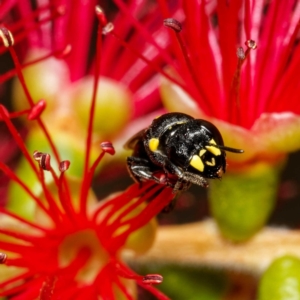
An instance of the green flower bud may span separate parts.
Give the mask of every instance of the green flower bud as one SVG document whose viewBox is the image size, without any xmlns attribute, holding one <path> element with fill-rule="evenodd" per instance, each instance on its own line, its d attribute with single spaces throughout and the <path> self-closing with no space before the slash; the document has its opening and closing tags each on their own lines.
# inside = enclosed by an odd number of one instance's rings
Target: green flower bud
<svg viewBox="0 0 300 300">
<path fill-rule="evenodd" d="M 274 261 L 265 272 L 262 277 L 259 284 L 258 295 L 258 300 L 293 300 L 300 299 L 300 259 L 297 258 L 290 255 L 286 255 L 279 258 Z"/>
<path fill-rule="evenodd" d="M 277 166 L 273 166 L 265 163 L 258 163 L 249 170 L 249 168 L 244 173 L 226 173 L 221 181 L 215 180 L 210 181 L 209 200 L 211 212 L 219 227 L 221 232 L 224 237 L 235 242 L 243 241 L 248 239 L 264 226 L 274 206 L 276 198 L 277 186 L 281 168 Z"/>
</svg>

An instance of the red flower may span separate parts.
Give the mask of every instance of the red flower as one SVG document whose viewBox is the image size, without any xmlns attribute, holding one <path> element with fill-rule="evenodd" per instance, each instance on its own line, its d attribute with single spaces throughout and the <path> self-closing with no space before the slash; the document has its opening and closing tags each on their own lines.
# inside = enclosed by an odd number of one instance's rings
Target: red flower
<svg viewBox="0 0 300 300">
<path fill-rule="evenodd" d="M 127 5 L 121 0 L 113 0 L 135 30 L 131 30 L 130 46 L 134 49 L 141 49 L 140 53 L 149 70 L 157 70 L 164 76 L 160 89 L 164 104 L 169 111 L 182 111 L 199 118 L 211 119 L 221 131 L 226 144 L 245 150 L 245 155 L 237 156 L 228 155 L 230 160 L 249 162 L 256 160 L 277 160 L 280 155 L 300 148 L 300 141 L 299 121 L 300 107 L 298 99 L 300 88 L 297 72 L 300 56 L 298 37 L 300 22 L 299 3 L 294 1 L 220 1 L 153 1 L 131 2 Z M 149 7 L 146 13 L 143 7 Z M 162 23 L 168 28 L 163 28 Z"/>
<path fill-rule="evenodd" d="M 122 261 L 121 257 L 123 250 L 130 250 L 136 253 L 146 251 L 151 245 L 154 235 L 155 223 L 152 219 L 158 213 L 174 198 L 171 189 L 149 183 L 141 187 L 135 183 L 124 192 L 114 195 L 98 203 L 91 189 L 91 183 L 96 169 L 106 153 L 114 154 L 114 148 L 110 142 L 101 142 L 100 153 L 94 160 L 92 155 L 93 131 L 96 97 L 98 89 L 100 59 L 101 37 L 104 24 L 102 12 L 98 8 L 97 12 L 99 20 L 97 40 L 97 55 L 94 63 L 92 96 L 88 118 L 82 174 L 81 179 L 75 179 L 68 175 L 68 170 L 76 161 L 61 160 L 62 155 L 56 145 L 58 133 L 51 131 L 55 126 L 42 118 L 47 110 L 47 100 L 35 101 L 25 81 L 22 68 L 14 45 L 23 35 L 13 34 L 3 25 L 0 29 L 0 36 L 4 46 L 9 51 L 15 66 L 11 72 L 4 75 L 3 80 L 16 73 L 27 99 L 29 108 L 19 111 L 10 111 L 1 104 L 0 109 L 0 118 L 5 124 L 27 163 L 32 174 L 39 187 L 39 193 L 32 189 L 29 184 L 1 160 L 0 167 L 3 174 L 22 189 L 32 203 L 32 219 L 25 217 L 21 208 L 14 211 L 8 208 L 0 208 L 0 261 L 1 265 L 0 296 L 7 296 L 13 299 L 80 299 L 84 297 L 88 299 L 112 299 L 122 297 L 129 299 L 136 299 L 135 282 L 161 299 L 167 298 L 151 286 L 152 284 L 162 282 L 162 276 L 155 274 L 140 276 L 131 271 Z M 30 123 L 34 123 L 42 134 L 52 154 L 36 151 L 31 154 L 11 119 L 21 116 L 26 116 Z M 54 11 L 40 7 L 28 16 L 29 22 L 21 21 L 14 26 L 25 27 L 26 39 L 31 39 L 31 27 L 35 15 L 47 11 L 51 20 L 60 9 L 54 6 Z M 82 70 L 72 71 L 75 80 L 82 75 Z M 27 6 L 23 1 L 16 5 L 24 12 Z M 5 9 L 11 9 L 15 1 L 8 1 Z M 35 44 L 45 43 L 41 40 L 33 40 Z M 149 230 L 146 235 L 143 231 L 146 227 Z M 20 48 L 20 56 L 24 52 Z M 83 137 L 78 133 L 77 138 Z M 38 145 L 38 136 L 35 143 Z M 50 176 L 51 183 L 47 182 Z"/>
</svg>

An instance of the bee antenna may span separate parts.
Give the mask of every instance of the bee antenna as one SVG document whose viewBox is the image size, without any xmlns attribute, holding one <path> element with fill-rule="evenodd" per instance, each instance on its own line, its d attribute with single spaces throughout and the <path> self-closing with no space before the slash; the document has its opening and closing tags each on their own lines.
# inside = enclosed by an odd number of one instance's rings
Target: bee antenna
<svg viewBox="0 0 300 300">
<path fill-rule="evenodd" d="M 207 145 L 212 146 L 222 150 L 234 153 L 244 153 L 244 150 L 240 149 L 233 148 L 222 145 L 210 144 Z"/>
</svg>

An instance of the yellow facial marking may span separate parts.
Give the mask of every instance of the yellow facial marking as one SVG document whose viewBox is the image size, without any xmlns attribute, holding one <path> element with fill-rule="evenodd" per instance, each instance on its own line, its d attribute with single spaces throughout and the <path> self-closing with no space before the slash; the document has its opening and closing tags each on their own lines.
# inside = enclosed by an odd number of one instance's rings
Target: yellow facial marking
<svg viewBox="0 0 300 300">
<path fill-rule="evenodd" d="M 201 149 L 199 153 L 200 158 L 207 150 L 205 149 Z"/>
<path fill-rule="evenodd" d="M 149 147 L 152 152 L 156 151 L 158 149 L 159 143 L 159 139 L 155 138 L 151 138 L 153 139 L 150 139 L 149 143 Z"/>
<path fill-rule="evenodd" d="M 210 152 L 216 156 L 221 155 L 221 150 L 213 146 L 205 146 L 206 149 Z M 212 144 L 216 145 L 216 141 L 215 143 L 214 139 L 212 139 L 208 142 L 211 144 Z"/>
<path fill-rule="evenodd" d="M 211 161 L 205 161 L 206 164 L 210 166 L 215 166 L 216 164 L 215 160 L 213 157 Z"/>
<path fill-rule="evenodd" d="M 203 172 L 204 168 L 204 165 L 201 159 L 198 155 L 194 155 L 191 160 L 190 163 L 190 165 L 201 172 Z"/>
</svg>

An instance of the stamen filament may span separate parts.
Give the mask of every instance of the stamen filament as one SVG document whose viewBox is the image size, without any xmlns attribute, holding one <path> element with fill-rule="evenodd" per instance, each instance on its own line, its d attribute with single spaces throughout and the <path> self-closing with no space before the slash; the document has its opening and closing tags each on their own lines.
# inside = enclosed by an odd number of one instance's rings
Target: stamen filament
<svg viewBox="0 0 300 300">
<path fill-rule="evenodd" d="M 68 45 L 63 49 L 56 50 L 38 58 L 23 64 L 23 65 L 20 66 L 22 70 L 23 69 L 29 66 L 34 65 L 45 60 L 54 56 L 57 57 L 62 57 L 66 55 L 70 52 L 70 45 Z M 18 73 L 16 69 L 13 69 L 5 73 L 0 76 L 0 83 L 6 81 L 14 76 Z"/>
<path fill-rule="evenodd" d="M 31 96 L 25 81 L 25 79 L 22 72 L 21 66 L 15 51 L 12 46 L 8 48 L 10 52 L 10 53 L 15 65 L 17 72 L 17 74 L 28 102 L 31 108 L 34 106 L 34 102 Z M 48 131 L 45 126 L 43 122 L 40 118 L 40 117 L 36 119 L 39 125 L 39 126 L 45 135 L 46 139 L 47 139 L 55 157 L 57 161 L 57 162 L 61 161 L 57 150 Z"/>
<path fill-rule="evenodd" d="M 23 30 L 19 33 L 21 34 L 15 33 L 14 34 L 14 38 L 15 44 L 19 43 L 23 39 L 28 37 L 28 32 L 31 31 L 32 31 L 38 28 L 42 25 L 62 15 L 64 11 L 60 8 L 57 8 L 51 15 L 44 18 L 45 19 L 40 19 L 38 23 L 34 22 L 33 25 L 28 25 L 25 31 Z M 4 53 L 7 49 L 7 47 L 0 46 L 0 54 Z M 26 22 L 23 20 L 25 22 L 21 22 L 25 24 L 21 24 L 17 26 L 24 26 L 28 21 Z M 9 30 L 13 31 L 13 27 Z"/>
<path fill-rule="evenodd" d="M 165 71 L 158 65 L 152 60 L 149 60 L 127 42 L 121 37 L 114 31 L 113 31 L 109 33 L 111 35 L 119 41 L 124 47 L 125 48 L 129 50 L 139 58 L 144 61 L 147 65 L 148 66 L 152 68 L 156 71 L 164 76 L 172 82 L 180 87 L 184 90 L 189 91 L 189 86 L 185 85 L 184 84 L 184 83 L 178 80 L 174 77 L 173 77 Z"/>
<path fill-rule="evenodd" d="M 19 184 L 22 189 L 30 196 L 43 211 L 49 215 L 50 215 L 50 213 L 46 207 L 37 196 L 34 195 L 29 187 L 18 177 L 15 174 L 10 168 L 1 162 L 0 163 L 0 168 L 5 174 L 7 176 L 12 180 Z"/>
<path fill-rule="evenodd" d="M 23 218 L 18 215 L 11 212 L 4 208 L 1 208 L 0 206 L 0 213 L 4 214 L 15 219 L 20 222 L 31 227 L 42 231 L 48 234 L 50 234 L 49 233 L 48 229 L 45 228 L 38 225 Z"/>
<path fill-rule="evenodd" d="M 93 92 L 90 109 L 87 137 L 86 142 L 85 162 L 84 165 L 84 172 L 82 184 L 81 188 L 80 203 L 80 211 L 84 214 L 86 213 L 87 193 L 87 187 L 91 185 L 89 185 L 89 171 L 90 157 L 92 137 L 93 126 L 95 111 L 96 99 L 99 85 L 100 69 L 101 56 L 102 34 L 103 24 L 100 22 L 98 22 L 97 40 L 96 49 L 96 58 L 95 62 L 94 81 Z"/>
<path fill-rule="evenodd" d="M 188 74 L 191 76 L 194 83 L 192 91 L 189 91 L 189 93 L 197 99 L 200 95 L 201 101 L 201 109 L 211 114 L 212 109 L 205 100 L 207 97 L 204 90 L 202 89 L 202 85 L 198 78 L 194 68 L 193 67 L 191 60 L 190 60 L 187 48 L 182 38 L 181 39 L 180 31 L 173 30 L 174 33 L 181 49 L 181 52 L 184 58 L 185 63 L 189 71 Z M 197 91 L 198 97 L 197 96 L 195 97 L 195 91 Z"/>
<path fill-rule="evenodd" d="M 138 20 L 134 18 L 131 12 L 122 1 L 118 0 L 114 0 L 115 3 L 123 14 L 129 19 L 132 25 L 146 40 L 148 42 L 156 48 L 159 52 L 165 61 L 170 65 L 176 70 L 178 71 L 176 64 L 174 64 L 174 62 L 167 51 L 157 43 L 157 42 L 151 34 L 152 33 L 148 32 Z"/>
</svg>

